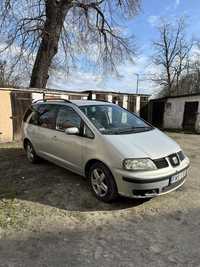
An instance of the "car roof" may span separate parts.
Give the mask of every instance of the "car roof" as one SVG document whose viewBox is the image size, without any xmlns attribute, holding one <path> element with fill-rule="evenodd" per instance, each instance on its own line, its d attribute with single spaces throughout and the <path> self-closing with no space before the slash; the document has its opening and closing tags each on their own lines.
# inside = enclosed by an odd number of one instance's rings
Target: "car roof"
<svg viewBox="0 0 200 267">
<path fill-rule="evenodd" d="M 36 104 L 36 105 L 39 104 L 63 104 L 61 105 L 66 104 L 75 104 L 77 106 L 82 107 L 80 106 L 97 105 L 115 105 L 112 103 L 104 101 L 88 100 L 68 100 L 62 99 L 58 100 L 50 99 L 49 101 L 45 101 L 39 100 L 39 102 L 37 101 L 34 103 L 33 101 L 33 105 Z"/>
<path fill-rule="evenodd" d="M 78 106 L 82 106 L 95 105 L 107 105 L 112 104 L 112 103 L 104 101 L 88 100 L 70 100 L 70 102 L 71 102 Z"/>
</svg>

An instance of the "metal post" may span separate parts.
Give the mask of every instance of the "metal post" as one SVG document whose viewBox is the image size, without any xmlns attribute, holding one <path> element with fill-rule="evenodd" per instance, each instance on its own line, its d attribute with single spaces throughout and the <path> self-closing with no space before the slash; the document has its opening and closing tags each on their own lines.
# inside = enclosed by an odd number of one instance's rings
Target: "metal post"
<svg viewBox="0 0 200 267">
<path fill-rule="evenodd" d="M 136 75 L 137 79 L 136 92 L 137 95 L 139 91 L 139 74 L 137 73 L 133 73 Z"/>
</svg>

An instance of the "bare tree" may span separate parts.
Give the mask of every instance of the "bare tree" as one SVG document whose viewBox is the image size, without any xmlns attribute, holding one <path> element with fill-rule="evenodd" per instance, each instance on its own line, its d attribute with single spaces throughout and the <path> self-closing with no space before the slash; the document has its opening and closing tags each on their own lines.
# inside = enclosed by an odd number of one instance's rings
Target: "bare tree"
<svg viewBox="0 0 200 267">
<path fill-rule="evenodd" d="M 18 76 L 19 75 L 14 75 L 12 69 L 10 69 L 10 68 L 5 60 L 4 61 L 0 60 L 0 87 L 11 87 L 18 86 L 20 84 L 21 80 Z"/>
<path fill-rule="evenodd" d="M 200 91 L 200 49 L 199 40 L 197 40 L 194 44 L 195 48 L 191 56 L 188 60 L 187 68 L 186 69 L 186 73 L 183 74 L 179 81 L 179 82 L 181 89 L 184 93 L 199 93 Z"/>
<path fill-rule="evenodd" d="M 189 53 L 192 47 L 192 41 L 186 41 L 185 29 L 186 27 L 185 23 L 185 19 L 181 17 L 177 21 L 175 25 L 165 21 L 167 20 L 162 20 L 160 26 L 158 27 L 159 33 L 159 40 L 153 42 L 155 52 L 153 57 L 155 64 L 161 66 L 162 70 L 161 80 L 167 84 L 168 94 L 171 94 L 174 88 L 177 92 L 179 89 L 179 81 L 181 76 L 187 68 L 188 64 L 188 59 Z"/>
<path fill-rule="evenodd" d="M 56 54 L 59 52 L 59 59 L 65 58 L 67 63 L 71 62 L 75 59 L 75 55 L 81 55 L 87 51 L 90 47 L 94 48 L 92 53 L 94 61 L 105 66 L 114 67 L 117 60 L 121 61 L 125 56 L 130 55 L 132 51 L 130 40 L 124 35 L 117 22 L 135 15 L 139 7 L 139 0 L 43 0 L 2 0 L 0 3 L 0 16 L 1 24 L 0 33 L 4 38 L 5 43 L 0 52 L 6 51 L 11 48 L 17 50 L 16 65 L 22 60 L 26 59 L 28 63 L 33 64 L 32 72 L 30 82 L 30 87 L 38 87 L 45 88 L 48 78 L 49 69 Z"/>
</svg>

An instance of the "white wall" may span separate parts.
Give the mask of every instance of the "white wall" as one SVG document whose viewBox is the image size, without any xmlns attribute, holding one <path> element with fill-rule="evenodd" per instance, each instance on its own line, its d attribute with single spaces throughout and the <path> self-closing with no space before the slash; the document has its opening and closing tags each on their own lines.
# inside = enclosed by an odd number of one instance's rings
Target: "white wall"
<svg viewBox="0 0 200 267">
<path fill-rule="evenodd" d="M 137 95 L 136 98 L 136 109 L 135 110 L 138 115 L 140 115 L 140 96 Z"/>
<path fill-rule="evenodd" d="M 43 99 L 43 94 L 41 93 L 32 93 L 32 100 L 34 101 L 38 100 Z"/>
<path fill-rule="evenodd" d="M 123 97 L 123 108 L 127 109 L 128 107 L 128 97 L 129 96 L 125 95 Z"/>
<path fill-rule="evenodd" d="M 188 97 L 169 98 L 166 103 L 165 105 L 164 122 L 164 128 L 178 129 L 182 129 L 182 127 L 184 112 L 185 102 L 198 101 L 200 102 L 200 96 L 186 96 Z M 196 128 L 197 131 L 200 131 L 200 104 L 199 102 L 198 113 L 199 113 L 197 117 Z"/>
<path fill-rule="evenodd" d="M 92 100 L 96 100 L 96 94 L 94 93 L 92 93 Z"/>
<path fill-rule="evenodd" d="M 108 94 L 107 98 L 108 96 L 108 102 L 111 102 L 112 104 L 112 94 Z"/>
</svg>

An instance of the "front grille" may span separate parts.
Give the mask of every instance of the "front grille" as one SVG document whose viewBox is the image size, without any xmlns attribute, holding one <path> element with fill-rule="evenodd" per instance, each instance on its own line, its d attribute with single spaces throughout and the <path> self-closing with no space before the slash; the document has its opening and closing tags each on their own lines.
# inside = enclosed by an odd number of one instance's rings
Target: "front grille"
<svg viewBox="0 0 200 267">
<path fill-rule="evenodd" d="M 178 166 L 180 163 L 179 157 L 178 157 L 176 153 L 169 155 L 168 158 L 170 162 L 170 164 L 174 167 Z"/>
<path fill-rule="evenodd" d="M 168 167 L 169 165 L 166 159 L 165 158 L 161 158 L 159 159 L 153 160 L 154 163 L 158 169 L 160 169 Z"/>
<path fill-rule="evenodd" d="M 181 151 L 180 151 L 177 153 L 181 162 L 182 161 L 185 159 L 185 156 L 183 152 Z"/>
</svg>

